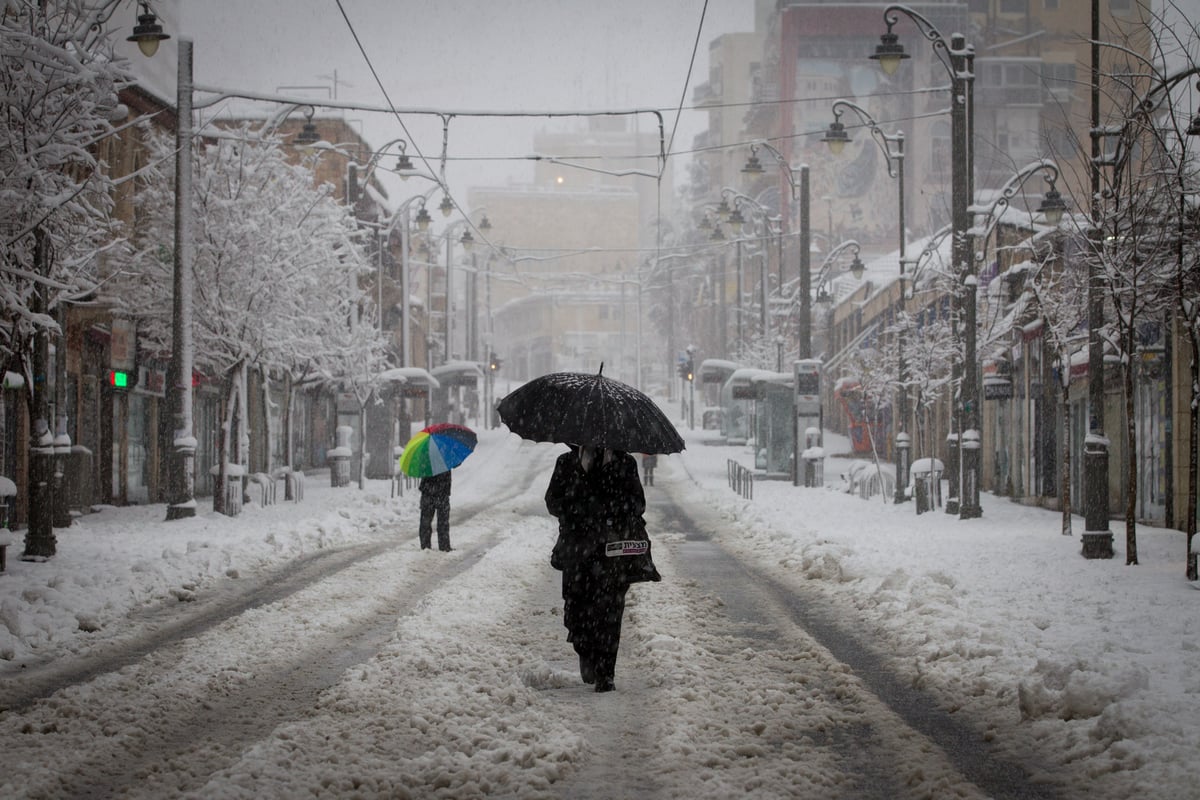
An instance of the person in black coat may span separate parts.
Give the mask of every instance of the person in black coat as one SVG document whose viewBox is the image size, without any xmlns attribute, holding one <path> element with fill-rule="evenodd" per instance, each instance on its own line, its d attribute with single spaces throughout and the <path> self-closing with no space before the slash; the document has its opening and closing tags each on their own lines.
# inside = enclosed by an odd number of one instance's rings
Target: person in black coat
<svg viewBox="0 0 1200 800">
<path fill-rule="evenodd" d="M 422 478 L 419 483 L 420 499 L 420 512 L 419 535 L 421 549 L 430 549 L 432 545 L 432 525 L 435 514 L 437 518 L 437 530 L 439 551 L 451 551 L 449 531 L 449 512 L 451 488 L 451 472 L 448 470 L 433 476 Z"/>
<path fill-rule="evenodd" d="M 645 499 L 635 458 L 624 452 L 586 447 L 575 447 L 558 458 L 545 498 L 549 513 L 559 519 L 559 536 L 551 557 L 552 566 L 562 571 L 563 620 L 571 643 L 578 655 L 582 680 L 595 684 L 595 692 L 613 691 L 616 659 L 627 589 L 634 580 L 661 580 L 650 560 L 644 522 Z M 644 557 L 622 555 L 620 545 L 634 545 L 641 540 L 646 546 Z"/>
</svg>

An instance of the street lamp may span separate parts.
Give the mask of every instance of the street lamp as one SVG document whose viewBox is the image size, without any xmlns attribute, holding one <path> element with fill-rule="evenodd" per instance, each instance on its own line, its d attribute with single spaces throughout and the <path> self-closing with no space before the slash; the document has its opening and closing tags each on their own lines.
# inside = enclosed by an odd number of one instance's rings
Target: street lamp
<svg viewBox="0 0 1200 800">
<path fill-rule="evenodd" d="M 401 229 L 401 366 L 408 367 L 410 360 L 410 318 L 408 254 L 410 226 L 409 209 L 413 203 L 419 202 L 421 211 L 429 220 L 424 204 L 439 185 L 435 185 L 422 194 L 410 198 L 394 211 L 386 224 L 376 225 L 379 235 L 378 241 L 376 287 L 379 331 L 383 331 L 384 322 L 383 303 L 383 250 L 390 239 L 391 233 L 398 223 L 403 222 Z M 412 170 L 412 165 L 405 153 L 407 142 L 402 138 L 396 138 L 386 143 L 375 152 L 365 166 L 352 161 L 346 165 L 346 200 L 351 209 L 357 212 L 360 179 L 364 186 L 368 185 L 382 158 L 386 156 L 393 145 L 399 145 L 400 154 L 396 167 L 397 172 L 404 169 Z M 296 147 L 305 147 L 306 143 L 320 140 L 315 128 L 307 121 L 304 130 L 295 138 Z M 359 224 L 373 224 L 360 219 Z M 408 175 L 400 174 L 405 180 Z"/>
<path fill-rule="evenodd" d="M 850 101 L 839 99 L 832 104 L 834 119 L 823 138 L 833 155 L 839 155 L 850 139 L 840 118 L 844 110 L 853 110 L 868 128 L 883 153 L 889 176 L 897 180 L 898 188 L 899 266 L 900 281 L 897 308 L 900 323 L 896 332 L 897 370 L 898 374 L 897 409 L 898 423 L 893 437 L 897 463 L 897 475 L 893 500 L 896 505 L 907 500 L 906 490 L 909 480 L 909 466 L 906 449 L 898 445 L 908 439 L 907 429 L 908 415 L 907 367 L 904 358 L 905 274 L 906 232 L 904 167 L 904 135 L 902 130 L 890 135 L 882 130 L 872 116 L 862 107 Z"/>
<path fill-rule="evenodd" d="M 1048 188 L 1035 211 L 1041 213 L 1046 224 L 1051 227 L 1056 227 L 1061 221 L 1068 205 L 1057 190 L 1056 183 L 1061 173 L 1053 160 L 1043 159 L 1024 166 L 1015 172 L 1000 189 L 996 197 L 987 206 L 971 207 L 972 216 L 981 215 L 987 217 L 988 221 L 981 234 L 976 235 L 985 243 L 999 221 L 1000 216 L 1019 192 L 1027 179 L 1038 172 L 1042 172 Z M 982 253 L 977 257 L 982 258 Z"/>
<path fill-rule="evenodd" d="M 446 290 L 445 305 L 445 344 L 442 363 L 448 363 L 452 352 L 453 325 L 452 310 L 452 249 L 454 241 L 452 234 L 461 226 L 474 226 L 469 219 L 464 217 L 449 224 L 438 237 L 446 240 L 446 267 L 445 286 Z M 475 243 L 475 239 L 470 230 L 465 230 L 458 240 L 466 253 L 470 254 Z M 448 195 L 444 195 L 440 208 L 444 208 L 448 203 L 453 208 Z M 420 214 L 418 214 L 418 225 L 423 224 Z"/>
<path fill-rule="evenodd" d="M 478 282 L 478 250 L 473 248 L 471 252 L 471 269 L 468 287 L 468 305 L 469 311 L 467 337 L 467 351 L 469 356 L 476 360 L 486 360 L 482 357 L 491 354 L 482 352 L 479 347 Z M 476 227 L 485 238 L 491 229 L 492 225 L 485 211 Z M 485 255 L 485 268 L 488 272 L 486 289 L 490 295 L 490 270 L 491 248 Z M 487 339 L 488 349 L 492 346 L 489 329 Z M 480 355 L 478 359 L 473 358 Z"/>
<path fill-rule="evenodd" d="M 167 499 L 167 520 L 193 517 L 195 513 L 194 482 L 194 460 L 197 443 L 192 428 L 192 381 L 194 360 L 192 322 L 193 314 L 193 252 L 191 211 L 192 189 L 192 144 L 193 42 L 187 38 L 180 38 L 178 50 L 177 87 L 175 220 L 175 239 L 173 271 L 172 348 L 168 379 L 173 423 L 173 448 L 168 474 Z"/>
<path fill-rule="evenodd" d="M 742 212 L 743 207 L 747 208 L 751 216 L 761 222 L 764 237 L 777 234 L 779 270 L 782 277 L 783 253 L 783 217 L 772 217 L 769 210 L 756 200 L 730 187 L 726 187 L 721 190 L 722 197 L 721 204 L 728 207 L 727 198 L 733 197 L 733 204 L 728 214 L 728 223 L 739 229 L 748 222 Z M 760 272 L 760 314 L 761 334 L 765 343 L 768 339 L 770 333 L 769 310 L 769 266 L 764 252 Z M 740 235 L 735 239 L 737 268 L 738 337 L 739 346 L 743 342 L 742 283 L 743 272 L 742 267 L 743 245 L 747 240 Z M 779 224 L 778 231 L 773 230 L 771 223 L 777 220 Z M 722 283 L 722 304 L 724 304 L 724 287 Z M 782 278 L 779 285 L 782 293 Z"/>
<path fill-rule="evenodd" d="M 848 240 L 830 249 L 817 271 L 816 289 L 818 297 L 828 296 L 823 287 L 833 278 L 833 267 L 842 253 L 848 251 L 853 252 L 854 256 L 849 268 L 856 280 L 861 279 L 864 272 L 864 266 L 859 256 L 860 248 L 858 241 Z M 802 434 L 801 417 L 806 416 L 797 405 L 793 413 L 793 431 L 792 440 L 793 486 L 801 486 L 800 467 L 802 452 Z M 797 395 L 805 393 L 800 391 L 800 360 L 797 360 L 795 370 Z M 811 298 L 806 298 L 809 288 L 802 285 L 800 303 L 811 303 Z M 821 428 L 819 406 L 815 411 L 817 419 L 816 426 Z M 782 358 L 779 365 L 782 372 Z"/>
<path fill-rule="evenodd" d="M 857 280 L 861 279 L 865 271 L 865 267 L 860 257 L 861 244 L 855 240 L 845 240 L 832 248 L 815 271 L 815 282 L 811 291 L 819 303 L 828 302 L 831 298 L 829 288 L 834 278 L 840 273 L 848 272 Z M 839 263 L 839 257 L 847 252 L 853 253 L 853 258 L 844 270 L 835 270 L 835 266 Z M 793 292 L 792 299 L 802 301 L 803 297 L 797 298 Z"/>
<path fill-rule="evenodd" d="M 800 262 L 799 271 L 801 302 L 798 324 L 798 352 L 800 360 L 811 358 L 811 300 L 809 293 L 811 288 L 810 263 L 810 242 L 809 209 L 810 205 L 809 170 L 807 165 L 800 165 L 798 180 L 796 173 L 786 159 L 775 147 L 764 141 L 751 145 L 751 154 L 741 171 L 746 175 L 760 175 L 765 171 L 757 155 L 759 148 L 764 149 L 774 157 L 789 185 L 791 201 L 799 201 L 800 223 Z M 781 213 L 781 237 L 786 232 L 786 224 Z"/>
<path fill-rule="evenodd" d="M 308 148 L 320 141 L 320 136 L 312 120 L 316 110 L 311 106 L 306 108 L 305 112 L 305 120 L 301 132 L 297 134 L 294 140 L 294 146 L 298 148 Z"/>
<path fill-rule="evenodd" d="M 401 367 L 407 367 L 411 365 L 412 356 L 410 280 L 409 252 L 411 235 L 410 229 L 411 220 L 410 211 L 412 204 L 418 204 L 417 222 L 420 228 L 420 218 L 422 214 L 429 218 L 424 206 L 429 197 L 438 187 L 435 185 L 422 194 L 416 195 L 403 202 L 392 215 L 391 219 L 383 230 L 383 241 L 389 241 L 392 229 L 399 226 L 401 237 L 400 249 L 401 253 L 400 277 L 401 283 Z M 382 299 L 380 299 L 380 322 L 382 326 Z M 382 287 L 382 274 L 378 282 Z M 421 230 L 428 228 L 427 223 Z"/>
<path fill-rule="evenodd" d="M 865 272 L 865 267 L 860 257 L 861 245 L 855 240 L 847 240 L 840 243 L 825 256 L 817 271 L 816 294 L 820 295 L 835 276 L 833 268 L 842 252 L 852 252 L 854 256 L 850 264 L 845 270 L 851 273 L 856 280 L 860 280 Z"/>
<path fill-rule="evenodd" d="M 970 254 L 969 236 L 970 218 L 968 208 L 973 191 L 973 125 L 974 47 L 966 43 L 964 36 L 955 33 L 948 42 L 928 19 L 907 6 L 892 3 L 883 10 L 887 30 L 871 58 L 878 61 L 885 74 L 894 74 L 902 60 L 909 58 L 893 29 L 901 13 L 914 22 L 923 36 L 930 42 L 935 54 L 946 69 L 951 80 L 952 216 L 954 269 L 964 285 L 965 342 L 961 366 L 960 412 L 962 419 L 959 428 L 972 442 L 979 442 L 978 400 L 979 394 L 976 370 L 976 299 L 977 283 Z M 946 508 L 948 513 L 958 512 L 962 519 L 981 517 L 978 480 L 967 480 L 961 498 L 948 498 Z M 961 469 L 964 475 L 978 476 L 980 463 L 979 447 L 963 449 L 960 465 L 951 452 L 951 469 Z"/>
<path fill-rule="evenodd" d="M 374 172 L 383 158 L 390 154 L 390 148 L 394 145 L 398 145 L 400 154 L 392 171 L 405 180 L 415 174 L 420 174 L 415 171 L 410 158 L 406 155 L 407 141 L 403 138 L 396 138 L 389 141 L 373 153 L 365 165 L 350 161 L 347 165 L 347 202 L 354 209 L 358 201 L 359 170 L 362 174 L 361 183 L 365 186 L 369 183 Z M 304 128 L 294 141 L 296 147 L 309 146 L 319 141 L 319 135 L 311 121 L 312 112 L 306 112 L 306 122 Z"/>
<path fill-rule="evenodd" d="M 138 17 L 138 23 L 133 29 L 133 33 L 126 40 L 137 44 L 142 54 L 147 57 L 152 57 L 157 53 L 160 42 L 171 37 L 164 33 L 162 26 L 158 24 L 156 16 L 151 9 L 148 2 L 139 2 L 141 12 Z"/>
</svg>

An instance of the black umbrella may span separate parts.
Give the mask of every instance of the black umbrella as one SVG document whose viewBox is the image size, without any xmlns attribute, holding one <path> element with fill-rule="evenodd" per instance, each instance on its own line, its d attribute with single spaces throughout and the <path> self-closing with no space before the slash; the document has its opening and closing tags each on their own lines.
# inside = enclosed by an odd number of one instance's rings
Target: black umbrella
<svg viewBox="0 0 1200 800">
<path fill-rule="evenodd" d="M 525 439 L 609 448 L 628 452 L 668 454 L 683 451 L 684 442 L 675 427 L 655 402 L 642 392 L 622 382 L 596 374 L 561 372 L 540 376 L 508 394 L 497 406 L 500 417 L 510 430 Z"/>
</svg>

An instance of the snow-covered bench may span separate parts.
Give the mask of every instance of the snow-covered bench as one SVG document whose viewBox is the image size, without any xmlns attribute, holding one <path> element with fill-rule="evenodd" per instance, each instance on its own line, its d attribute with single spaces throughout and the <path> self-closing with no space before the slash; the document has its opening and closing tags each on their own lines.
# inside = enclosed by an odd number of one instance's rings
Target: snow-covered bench
<svg viewBox="0 0 1200 800">
<path fill-rule="evenodd" d="M 303 484 L 304 474 L 293 470 L 289 467 L 284 466 L 276 469 L 272 474 L 274 481 L 284 481 L 284 499 L 299 502 L 303 496 Z"/>
<path fill-rule="evenodd" d="M 259 486 L 260 490 L 261 504 L 264 507 L 275 503 L 276 499 L 276 485 L 275 480 L 270 474 L 262 472 L 256 472 L 249 475 L 249 482 L 253 483 Z"/>
</svg>

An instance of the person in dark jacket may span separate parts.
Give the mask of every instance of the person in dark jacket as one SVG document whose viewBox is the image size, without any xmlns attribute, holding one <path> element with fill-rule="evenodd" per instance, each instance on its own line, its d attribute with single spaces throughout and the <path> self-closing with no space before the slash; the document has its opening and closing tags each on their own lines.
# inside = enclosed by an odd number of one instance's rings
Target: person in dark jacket
<svg viewBox="0 0 1200 800">
<path fill-rule="evenodd" d="M 644 472 L 643 480 L 645 486 L 653 486 L 654 482 L 654 473 L 657 463 L 657 454 L 643 454 L 642 458 L 643 474 Z"/>
<path fill-rule="evenodd" d="M 451 551 L 449 531 L 449 512 L 451 488 L 451 472 L 448 470 L 433 476 L 422 478 L 419 483 L 420 499 L 420 512 L 419 535 L 421 549 L 430 549 L 432 545 L 432 524 L 436 513 L 437 520 L 438 548 L 442 551 Z"/>
<path fill-rule="evenodd" d="M 595 684 L 595 692 L 613 691 L 616 660 L 627 589 L 632 581 L 660 579 L 649 558 L 644 522 L 645 499 L 635 458 L 624 452 L 586 447 L 575 447 L 559 457 L 544 499 L 549 513 L 559 519 L 559 535 L 550 563 L 562 571 L 563 620 L 568 632 L 568 638 L 579 657 L 581 679 Z M 631 545 L 636 537 L 643 538 L 646 549 L 644 560 L 636 556 L 622 556 L 613 545 Z M 630 572 L 635 563 L 642 573 Z"/>
</svg>

